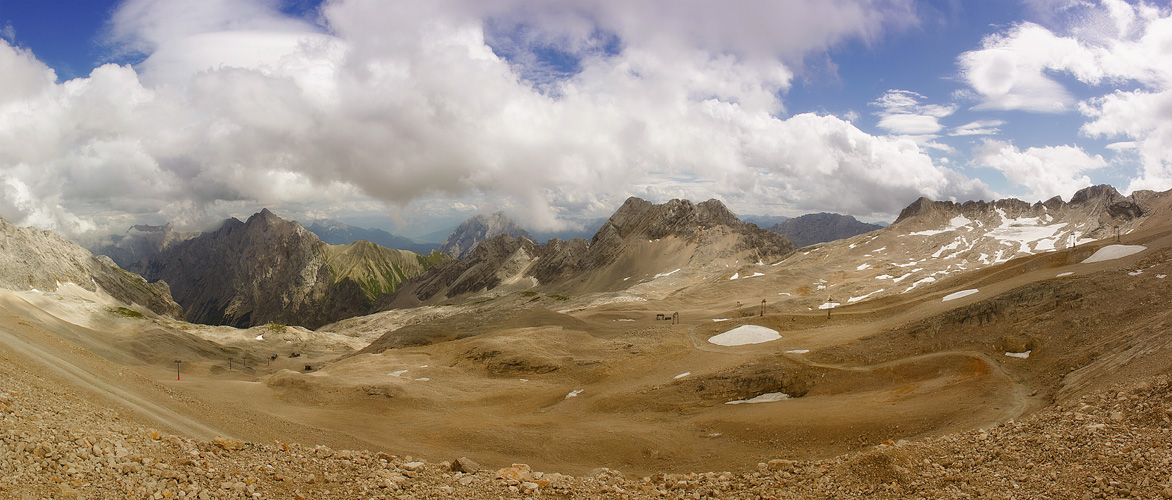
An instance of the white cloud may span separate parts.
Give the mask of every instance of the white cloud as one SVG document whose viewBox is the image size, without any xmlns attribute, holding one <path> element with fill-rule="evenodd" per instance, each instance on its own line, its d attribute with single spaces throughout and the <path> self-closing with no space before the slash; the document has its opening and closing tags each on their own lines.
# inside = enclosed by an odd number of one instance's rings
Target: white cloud
<svg viewBox="0 0 1172 500">
<path fill-rule="evenodd" d="M 418 200 L 452 200 L 436 206 L 509 208 L 534 229 L 550 229 L 577 215 L 605 215 L 627 196 L 722 198 L 746 213 L 768 204 L 869 215 L 894 213 L 920 194 L 940 198 L 987 195 L 985 185 L 933 164 L 921 145 L 906 138 L 873 136 L 838 118 L 805 114 L 779 119 L 795 61 L 848 40 L 874 41 L 886 30 L 915 23 L 909 1 L 750 3 L 733 7 L 705 2 L 582 2 L 574 10 L 521 0 L 482 2 L 392 2 L 341 0 L 324 5 L 319 24 L 283 17 L 272 2 L 131 0 L 111 20 L 110 40 L 124 51 L 146 57 L 135 67 L 107 65 L 85 77 L 61 83 L 32 55 L 0 42 L 0 71 L 17 77 L 0 80 L 0 173 L 40 205 L 0 205 L 4 215 L 40 222 L 59 212 L 55 228 L 81 231 L 94 226 L 122 231 L 129 214 L 197 222 L 220 212 L 263 204 L 300 213 L 318 213 L 331 205 L 405 207 Z M 487 43 L 485 29 L 491 22 L 530 28 L 522 44 L 549 43 L 578 59 L 575 71 L 537 85 L 525 79 L 524 60 L 505 60 Z M 917 106 L 921 116 L 947 116 L 948 107 Z M 618 39 L 615 49 L 599 50 L 598 32 Z"/>
<path fill-rule="evenodd" d="M 1108 166 L 1108 162 L 1098 155 L 1090 155 L 1079 147 L 1067 145 L 1029 148 L 1024 151 L 1007 142 L 987 139 L 974 153 L 974 161 L 981 165 L 1001 171 L 1008 180 L 1032 190 L 1027 201 L 1042 201 L 1057 195 L 1069 200 L 1077 190 L 1093 185 L 1090 178 L 1083 173 Z"/>
<path fill-rule="evenodd" d="M 996 135 L 1000 133 L 999 127 L 1005 124 L 1003 120 L 977 120 L 954 128 L 949 133 L 950 136 L 990 135 Z"/>
<path fill-rule="evenodd" d="M 976 108 L 1046 112 L 1078 111 L 1090 120 L 1080 128 L 1084 136 L 1112 139 L 1130 139 L 1115 144 L 1131 144 L 1112 148 L 1117 154 L 1138 155 L 1140 170 L 1128 189 L 1172 189 L 1172 102 L 1172 25 L 1172 9 L 1166 3 L 1128 2 L 1121 0 L 1077 1 L 1055 0 L 1030 0 L 1030 5 L 1052 28 L 1029 23 L 1015 25 L 1004 33 L 987 36 L 981 49 L 963 54 L 959 60 L 962 75 L 981 101 Z M 1060 75 L 1071 77 L 1099 95 L 1076 103 L 1074 97 L 1057 79 Z"/>
</svg>

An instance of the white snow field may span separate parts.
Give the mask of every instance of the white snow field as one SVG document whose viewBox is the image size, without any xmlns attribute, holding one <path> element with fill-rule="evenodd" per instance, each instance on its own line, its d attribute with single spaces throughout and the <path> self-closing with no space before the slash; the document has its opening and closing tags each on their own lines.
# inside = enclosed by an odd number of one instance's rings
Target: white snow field
<svg viewBox="0 0 1172 500">
<path fill-rule="evenodd" d="M 1129 256 L 1146 250 L 1146 247 L 1142 245 L 1109 245 L 1099 249 L 1092 255 L 1083 261 L 1083 264 L 1099 262 L 1117 259 Z"/>
<path fill-rule="evenodd" d="M 772 393 L 765 393 L 750 399 L 729 401 L 724 404 L 747 404 L 764 403 L 780 401 L 790 399 L 790 395 L 780 392 L 776 392 Z"/>
<path fill-rule="evenodd" d="M 736 346 L 762 343 L 780 339 L 781 335 L 775 330 L 766 327 L 754 325 L 744 325 L 711 337 L 707 340 L 713 344 L 724 346 Z"/>
<path fill-rule="evenodd" d="M 945 296 L 942 301 L 949 301 L 965 297 L 973 294 L 978 293 L 978 289 L 969 289 L 952 293 Z"/>
</svg>

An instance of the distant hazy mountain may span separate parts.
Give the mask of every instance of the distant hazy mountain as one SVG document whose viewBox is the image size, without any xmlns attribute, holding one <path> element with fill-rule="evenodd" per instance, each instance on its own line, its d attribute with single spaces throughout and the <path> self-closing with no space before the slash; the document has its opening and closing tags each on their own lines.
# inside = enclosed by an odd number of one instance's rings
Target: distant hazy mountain
<svg viewBox="0 0 1172 500">
<path fill-rule="evenodd" d="M 135 225 L 122 234 L 109 235 L 96 242 L 82 242 L 94 255 L 105 255 L 111 258 L 116 264 L 125 269 L 144 259 L 154 255 L 173 244 L 200 235 L 199 231 L 188 232 L 176 230 L 173 224 L 169 223 L 164 225 Z"/>
<path fill-rule="evenodd" d="M 367 242 L 330 246 L 296 222 L 285 221 L 265 209 L 243 222 L 235 218 L 227 220 L 219 229 L 172 245 L 137 265 L 136 269 L 151 281 L 161 279 L 172 285 L 172 293 L 191 322 L 249 327 L 273 322 L 315 328 L 334 321 L 367 313 L 377 296 L 395 290 L 401 282 L 421 273 L 441 258 L 437 253 L 431 259 L 406 250 L 392 250 Z"/>
<path fill-rule="evenodd" d="M 490 215 L 478 215 L 467 220 L 459 226 L 455 230 L 443 243 L 439 248 L 439 252 L 458 258 L 470 255 L 479 243 L 503 234 L 518 238 L 524 237 L 532 241 L 536 239 L 502 212 L 497 212 Z"/>
<path fill-rule="evenodd" d="M 570 240 L 576 238 L 590 239 L 606 222 L 608 218 L 596 218 L 594 219 L 581 219 L 573 221 L 580 225 L 583 228 L 578 230 L 568 229 L 559 231 L 543 232 L 534 232 L 534 241 L 542 243 L 555 238 L 562 240 Z"/>
<path fill-rule="evenodd" d="M 828 213 L 815 213 L 789 219 L 769 227 L 770 231 L 784 235 L 797 247 L 801 247 L 850 237 L 883 228 L 879 225 L 864 223 L 857 220 L 852 216 Z"/>
<path fill-rule="evenodd" d="M 65 283 L 73 283 L 89 291 L 102 290 L 114 298 L 129 305 L 138 304 L 162 315 L 181 318 L 182 312 L 178 304 L 173 301 L 166 283 L 149 283 L 141 277 L 121 269 L 109 258 L 92 254 L 77 244 L 65 240 L 52 232 L 26 227 L 16 227 L 0 217 L 0 288 L 23 291 L 31 290 L 52 291 Z"/>
<path fill-rule="evenodd" d="M 342 245 L 354 243 L 361 240 L 368 241 L 387 248 L 407 250 L 418 253 L 425 254 L 436 248 L 435 244 L 419 243 L 409 238 L 393 234 L 377 228 L 363 228 L 349 225 L 342 222 L 330 219 L 317 219 L 305 228 L 319 237 L 324 242 L 331 245 Z"/>
<path fill-rule="evenodd" d="M 777 215 L 751 215 L 738 215 L 738 217 L 741 221 L 755 224 L 762 228 L 768 228 L 790 219 L 789 217 Z"/>
</svg>

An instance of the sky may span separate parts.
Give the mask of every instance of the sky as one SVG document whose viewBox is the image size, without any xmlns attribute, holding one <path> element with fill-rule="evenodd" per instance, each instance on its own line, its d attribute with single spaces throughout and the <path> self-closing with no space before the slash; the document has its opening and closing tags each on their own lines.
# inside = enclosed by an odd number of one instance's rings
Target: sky
<svg viewBox="0 0 1172 500">
<path fill-rule="evenodd" d="M 265 206 L 287 219 L 333 218 L 408 235 L 426 233 L 480 213 L 503 210 L 532 231 L 572 230 L 588 219 L 607 217 L 630 195 L 661 203 L 672 198 L 723 200 L 735 213 L 792 216 L 821 211 L 849 214 L 866 221 L 890 221 L 917 197 L 959 201 L 1014 197 L 1034 203 L 1106 182 L 1123 191 L 1172 189 L 1172 6 L 1166 1 L 1086 0 L 641 0 L 431 0 L 426 2 L 386 0 L 0 0 L 0 217 L 82 239 L 123 232 L 132 224 L 174 222 L 185 228 L 208 227 L 228 216 L 246 217 Z"/>
</svg>

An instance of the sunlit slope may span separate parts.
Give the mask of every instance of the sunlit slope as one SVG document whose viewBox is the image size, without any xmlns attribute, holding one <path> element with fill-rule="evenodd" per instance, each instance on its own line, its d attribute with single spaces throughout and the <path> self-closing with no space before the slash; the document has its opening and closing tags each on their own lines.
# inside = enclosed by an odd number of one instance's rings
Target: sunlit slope
<svg viewBox="0 0 1172 500">
<path fill-rule="evenodd" d="M 411 251 L 386 248 L 368 241 L 361 240 L 350 244 L 340 245 L 331 245 L 326 248 L 327 265 L 335 282 L 341 282 L 348 279 L 358 283 L 368 300 L 372 301 L 380 295 L 395 292 L 401 283 L 421 274 L 435 264 L 447 259 L 438 252 L 432 252 L 428 257 Z"/>
</svg>

